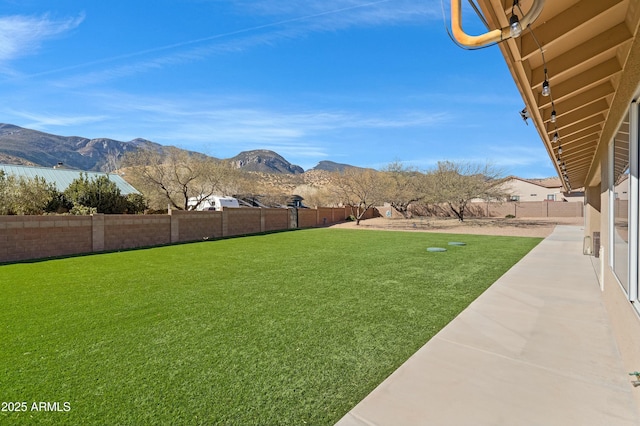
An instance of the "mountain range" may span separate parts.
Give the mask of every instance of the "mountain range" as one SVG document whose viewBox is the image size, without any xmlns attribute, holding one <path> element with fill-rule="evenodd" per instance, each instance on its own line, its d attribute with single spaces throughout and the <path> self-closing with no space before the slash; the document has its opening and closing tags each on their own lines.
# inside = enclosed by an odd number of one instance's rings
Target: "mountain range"
<svg viewBox="0 0 640 426">
<path fill-rule="evenodd" d="M 139 138 L 126 142 L 105 138 L 89 139 L 84 137 L 55 135 L 0 122 L 0 163 L 23 165 L 51 167 L 61 164 L 69 168 L 91 171 L 112 171 L 118 168 L 121 158 L 128 152 L 144 149 L 163 151 L 169 147 L 147 140 Z M 234 157 L 222 160 L 229 161 L 237 167 L 249 171 L 283 174 L 299 174 L 305 172 L 302 167 L 292 164 L 275 152 L 268 150 L 243 151 Z M 321 161 L 311 170 L 340 171 L 353 166 L 327 161 Z M 195 155 L 206 155 L 189 151 Z"/>
</svg>

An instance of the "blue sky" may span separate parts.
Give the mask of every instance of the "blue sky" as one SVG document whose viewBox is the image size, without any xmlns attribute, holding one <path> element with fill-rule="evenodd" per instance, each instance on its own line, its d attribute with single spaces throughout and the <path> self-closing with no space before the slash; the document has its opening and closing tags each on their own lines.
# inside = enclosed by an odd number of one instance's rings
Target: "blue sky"
<svg viewBox="0 0 640 426">
<path fill-rule="evenodd" d="M 531 178 L 555 175 L 535 128 L 522 122 L 518 113 L 524 105 L 497 46 L 469 52 L 456 46 L 446 33 L 441 0 L 109 0 L 0 0 L 0 121 L 65 136 L 103 137 L 126 141 L 139 137 L 227 159 L 245 150 L 272 149 L 307 170 L 323 160 L 379 169 L 396 160 L 421 169 L 431 168 L 439 160 L 490 162 L 511 174 Z M 482 32 L 470 8 L 464 14 L 464 27 L 471 33 Z M 447 18 L 449 0 L 443 0 Z"/>
</svg>

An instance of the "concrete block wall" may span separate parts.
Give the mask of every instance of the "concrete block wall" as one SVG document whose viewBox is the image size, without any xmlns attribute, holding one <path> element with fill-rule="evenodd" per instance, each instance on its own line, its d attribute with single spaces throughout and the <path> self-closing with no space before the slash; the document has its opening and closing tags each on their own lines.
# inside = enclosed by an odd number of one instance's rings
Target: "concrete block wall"
<svg viewBox="0 0 640 426">
<path fill-rule="evenodd" d="M 345 218 L 344 208 L 342 209 L 342 213 L 336 212 L 336 209 L 319 207 L 317 209 L 318 225 L 322 226 L 323 225 L 334 223 L 344 220 Z M 336 216 L 342 216 L 342 219 L 337 218 Z"/>
<path fill-rule="evenodd" d="M 349 208 L 301 209 L 297 211 L 290 209 L 233 208 L 221 211 L 201 212 L 172 211 L 167 215 L 107 215 L 99 214 L 88 216 L 0 216 L 0 262 L 8 262 L 95 252 L 119 250 L 168 244 L 288 229 L 295 226 L 297 215 L 297 227 L 319 226 L 344 221 Z"/>
<path fill-rule="evenodd" d="M 298 228 L 306 228 L 318 226 L 322 222 L 319 219 L 319 209 L 298 209 Z"/>
<path fill-rule="evenodd" d="M 544 201 L 531 201 L 527 202 L 508 202 L 498 203 L 476 202 L 467 204 L 465 211 L 465 217 L 490 217 L 503 218 L 509 215 L 517 217 L 584 217 L 584 203 L 575 201 L 564 202 Z M 455 215 L 447 205 L 430 205 L 426 206 L 415 206 L 410 209 L 413 214 L 431 217 L 455 217 Z M 386 217 L 386 212 L 391 207 L 378 207 L 382 215 Z M 391 217 L 401 217 L 401 215 L 394 210 Z"/>
<path fill-rule="evenodd" d="M 218 238 L 223 236 L 223 212 L 219 211 L 185 212 L 181 211 L 171 211 L 171 223 L 178 233 L 170 239 L 172 243 L 202 240 Z"/>
<path fill-rule="evenodd" d="M 584 203 L 580 202 L 547 202 L 547 217 L 584 217 Z"/>
<path fill-rule="evenodd" d="M 152 215 L 148 216 L 140 215 L 101 215 L 104 219 L 104 245 L 103 250 L 110 251 L 167 244 L 171 243 L 171 218 L 166 216 Z"/>
<path fill-rule="evenodd" d="M 15 261 L 90 252 L 92 251 L 92 222 L 91 217 L 81 216 L 74 217 L 66 216 L 0 216 L 0 261 Z"/>
<path fill-rule="evenodd" d="M 582 202 L 564 202 L 542 201 L 533 201 L 531 202 L 510 202 L 498 204 L 490 203 L 488 207 L 485 203 L 485 209 L 488 209 L 488 217 L 504 217 L 507 215 L 512 215 L 516 217 L 584 217 L 584 206 Z"/>
<path fill-rule="evenodd" d="M 224 209 L 222 213 L 224 217 L 223 221 L 224 225 L 223 232 L 223 236 L 228 236 L 249 234 L 262 232 L 261 221 L 261 209 L 253 208 L 236 208 L 232 209 Z"/>
<path fill-rule="evenodd" d="M 263 229 L 259 232 L 266 232 L 285 229 L 290 229 L 289 216 L 289 209 L 259 209 L 262 213 L 263 219 Z"/>
<path fill-rule="evenodd" d="M 514 202 L 515 214 L 516 217 L 547 217 L 546 210 L 546 203 L 542 202 Z"/>
</svg>

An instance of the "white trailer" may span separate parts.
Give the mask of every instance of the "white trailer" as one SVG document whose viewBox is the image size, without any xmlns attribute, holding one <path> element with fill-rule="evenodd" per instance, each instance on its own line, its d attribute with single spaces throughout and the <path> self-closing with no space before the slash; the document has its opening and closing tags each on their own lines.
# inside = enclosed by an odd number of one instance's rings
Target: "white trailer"
<svg viewBox="0 0 640 426">
<path fill-rule="evenodd" d="M 198 206 L 198 197 L 191 197 L 188 202 L 189 210 L 206 211 L 219 211 L 225 208 L 236 208 L 240 207 L 238 200 L 236 198 L 228 196 L 211 196 L 202 200 Z"/>
</svg>

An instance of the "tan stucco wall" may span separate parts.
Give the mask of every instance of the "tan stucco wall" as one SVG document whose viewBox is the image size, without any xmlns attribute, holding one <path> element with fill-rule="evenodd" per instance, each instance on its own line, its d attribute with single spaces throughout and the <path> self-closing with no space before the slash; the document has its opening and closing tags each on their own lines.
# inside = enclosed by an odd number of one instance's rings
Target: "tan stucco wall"
<svg viewBox="0 0 640 426">
<path fill-rule="evenodd" d="M 614 190 L 617 195 L 619 200 L 628 200 L 629 198 L 629 179 L 624 179 L 621 183 L 615 186 L 615 190 Z"/>
<path fill-rule="evenodd" d="M 601 233 L 601 241 L 603 249 L 602 269 L 601 273 L 603 302 L 607 310 L 611 322 L 612 330 L 622 357 L 623 363 L 628 372 L 640 371 L 640 316 L 628 299 L 609 266 L 609 243 L 610 239 L 608 221 L 611 212 L 609 208 L 608 173 L 608 156 L 600 156 L 601 179 L 603 183 L 600 190 L 600 200 L 601 214 L 592 216 L 593 222 L 600 222 L 586 225 L 590 228 L 599 226 Z M 640 387 L 636 387 L 633 393 L 637 403 L 640 408 Z M 630 382 L 635 378 L 629 375 Z"/>
<path fill-rule="evenodd" d="M 601 189 L 600 185 L 596 185 L 585 188 L 585 206 L 584 210 L 585 216 L 585 236 L 591 237 L 592 254 L 597 255 L 598 247 L 596 248 L 595 233 L 601 233 Z M 602 240 L 599 244 L 602 245 Z"/>
<path fill-rule="evenodd" d="M 555 195 L 555 201 L 562 201 L 562 197 L 561 188 L 548 188 L 517 179 L 512 179 L 504 184 L 505 190 L 512 195 L 520 196 L 520 201 L 542 201 L 547 200 L 547 196 L 551 194 Z"/>
</svg>

